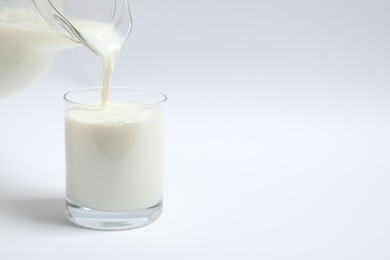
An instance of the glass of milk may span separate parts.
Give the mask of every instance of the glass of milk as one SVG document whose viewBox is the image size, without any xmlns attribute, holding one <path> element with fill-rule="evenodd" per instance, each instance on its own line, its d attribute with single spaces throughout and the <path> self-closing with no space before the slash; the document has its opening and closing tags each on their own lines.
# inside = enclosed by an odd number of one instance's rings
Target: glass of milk
<svg viewBox="0 0 390 260">
<path fill-rule="evenodd" d="M 103 230 L 119 230 L 137 228 L 148 224 L 156 220 L 162 212 L 163 190 L 163 176 L 164 124 L 163 107 L 167 98 L 164 94 L 156 91 L 142 89 L 122 87 L 111 87 L 109 102 L 101 103 L 101 88 L 90 88 L 72 91 L 65 95 L 65 131 L 66 153 L 66 209 L 69 219 L 73 222 L 84 227 Z"/>
</svg>

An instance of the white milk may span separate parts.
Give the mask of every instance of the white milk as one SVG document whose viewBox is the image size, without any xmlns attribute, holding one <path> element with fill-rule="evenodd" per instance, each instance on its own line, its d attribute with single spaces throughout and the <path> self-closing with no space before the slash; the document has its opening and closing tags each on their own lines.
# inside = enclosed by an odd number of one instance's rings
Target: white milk
<svg viewBox="0 0 390 260">
<path fill-rule="evenodd" d="M 0 20 L 5 22 L 0 22 L 0 97 L 11 93 L 30 83 L 47 70 L 55 56 L 56 52 L 69 48 L 76 47 L 82 45 L 64 37 L 41 21 L 35 18 L 36 14 L 33 10 L 15 9 L 3 8 L 0 13 Z M 111 25 L 100 23 L 74 20 L 73 23 L 90 45 L 94 47 L 98 55 L 102 58 L 104 69 L 102 96 L 102 103 L 107 102 L 109 94 L 109 89 L 113 67 L 119 53 L 122 43 L 122 36 L 118 30 Z M 27 24 L 12 25 L 12 21 L 26 21 Z"/>
<path fill-rule="evenodd" d="M 144 209 L 155 205 L 162 200 L 163 158 L 163 118 L 160 110 L 153 108 L 134 109 L 122 104 L 108 103 L 104 109 L 87 110 L 82 108 L 72 108 L 67 111 L 65 120 L 66 130 L 66 149 L 67 181 L 66 188 L 67 198 L 79 205 L 97 210 L 108 211 L 131 211 Z M 111 106 L 120 106 L 115 109 Z"/>
<path fill-rule="evenodd" d="M 79 46 L 78 44 L 69 40 L 53 31 L 45 29 L 28 29 L 3 23 L 0 22 L 0 97 L 10 94 L 27 85 L 47 70 L 55 56 L 56 51 Z"/>
</svg>

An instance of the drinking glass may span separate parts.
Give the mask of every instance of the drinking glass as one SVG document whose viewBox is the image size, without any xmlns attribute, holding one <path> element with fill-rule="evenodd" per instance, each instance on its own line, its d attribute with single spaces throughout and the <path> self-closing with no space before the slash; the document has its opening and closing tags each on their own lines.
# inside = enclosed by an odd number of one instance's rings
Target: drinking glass
<svg viewBox="0 0 390 260">
<path fill-rule="evenodd" d="M 78 225 L 89 228 L 104 230 L 119 230 L 137 228 L 151 223 L 159 217 L 162 211 L 163 196 L 164 140 L 164 114 L 163 107 L 168 97 L 157 91 L 125 87 L 111 87 L 110 92 L 110 101 L 102 105 L 101 98 L 101 88 L 89 88 L 72 91 L 65 94 L 65 135 L 66 157 L 66 211 L 69 219 Z"/>
</svg>

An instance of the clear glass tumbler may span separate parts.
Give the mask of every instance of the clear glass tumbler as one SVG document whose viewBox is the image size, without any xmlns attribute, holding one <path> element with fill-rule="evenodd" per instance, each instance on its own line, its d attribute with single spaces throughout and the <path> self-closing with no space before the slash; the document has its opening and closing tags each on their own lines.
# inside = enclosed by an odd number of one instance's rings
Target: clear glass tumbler
<svg viewBox="0 0 390 260">
<path fill-rule="evenodd" d="M 163 106 L 167 98 L 164 94 L 156 91 L 124 87 L 113 87 L 110 91 L 110 101 L 101 107 L 101 88 L 91 88 L 72 91 L 65 94 L 65 131 L 66 153 L 66 212 L 71 221 L 81 226 L 94 229 L 107 230 L 119 230 L 137 228 L 151 223 L 159 217 L 162 211 L 163 191 L 163 177 L 164 123 Z"/>
</svg>

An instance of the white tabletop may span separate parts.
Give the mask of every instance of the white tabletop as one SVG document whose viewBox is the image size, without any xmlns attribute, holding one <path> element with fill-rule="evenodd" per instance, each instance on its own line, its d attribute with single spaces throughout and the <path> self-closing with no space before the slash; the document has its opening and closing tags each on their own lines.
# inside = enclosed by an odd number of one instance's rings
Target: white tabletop
<svg viewBox="0 0 390 260">
<path fill-rule="evenodd" d="M 44 76 L 13 96 L 0 100 L 1 133 L 0 138 L 0 259 L 316 259 L 390 259 L 390 253 L 390 163 L 390 97 L 390 21 L 388 1 L 221 1 L 133 1 L 134 30 L 125 45 L 114 75 L 114 84 L 151 88 L 163 91 L 169 96 L 164 210 L 161 219 L 149 226 L 134 230 L 115 232 L 94 231 L 77 227 L 67 221 L 64 212 L 64 155 L 62 94 L 70 89 L 100 85 L 101 65 L 96 57 L 81 48 L 60 53 L 50 69 Z"/>
</svg>

